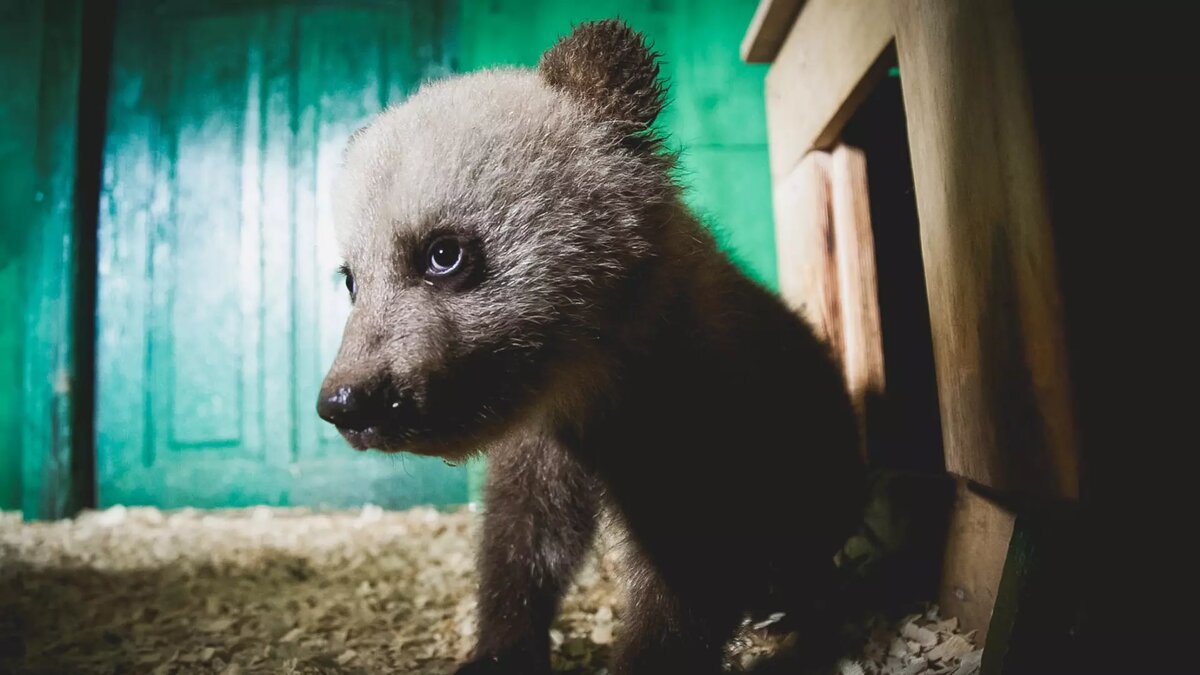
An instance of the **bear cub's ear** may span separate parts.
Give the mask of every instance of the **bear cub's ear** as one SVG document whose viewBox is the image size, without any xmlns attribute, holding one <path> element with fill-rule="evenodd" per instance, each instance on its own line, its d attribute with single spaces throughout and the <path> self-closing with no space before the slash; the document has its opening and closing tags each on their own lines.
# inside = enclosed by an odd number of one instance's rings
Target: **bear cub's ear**
<svg viewBox="0 0 1200 675">
<path fill-rule="evenodd" d="M 648 47 L 642 35 L 620 20 L 605 20 L 581 24 L 544 53 L 537 69 L 548 84 L 594 106 L 605 121 L 615 123 L 621 132 L 628 135 L 640 133 L 648 129 L 663 108 L 665 90 L 659 79 L 658 55 Z"/>
</svg>

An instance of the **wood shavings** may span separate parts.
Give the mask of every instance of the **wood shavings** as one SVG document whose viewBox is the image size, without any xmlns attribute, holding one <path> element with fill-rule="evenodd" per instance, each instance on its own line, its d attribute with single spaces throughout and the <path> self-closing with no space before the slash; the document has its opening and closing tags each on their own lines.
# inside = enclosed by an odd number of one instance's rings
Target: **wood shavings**
<svg viewBox="0 0 1200 675">
<path fill-rule="evenodd" d="M 963 655 L 972 650 L 972 645 L 962 635 L 952 635 L 944 642 L 939 644 L 928 652 L 928 657 L 933 660 L 938 661 L 961 658 Z"/>
<path fill-rule="evenodd" d="M 261 507 L 232 511 L 175 511 L 118 507 L 50 523 L 23 523 L 18 514 L 0 513 L 0 672 L 25 675 L 57 673 L 252 674 L 412 673 L 446 674 L 467 657 L 475 639 L 474 554 L 480 516 L 469 512 L 445 513 L 426 508 L 393 513 L 370 505 L 360 510 L 328 513 Z M 981 656 L 953 619 L 943 620 L 930 608 L 896 622 L 877 616 L 864 617 L 855 628 L 858 648 L 819 672 L 843 675 L 977 675 Z M 616 582 L 619 559 L 616 546 L 605 538 L 580 572 L 550 635 L 555 670 L 583 675 L 605 673 L 612 642 L 620 635 L 623 606 Z M 748 619 L 728 650 L 728 666 L 736 672 L 779 654 L 804 652 L 809 635 L 779 630 L 788 618 L 777 613 Z"/>
</svg>

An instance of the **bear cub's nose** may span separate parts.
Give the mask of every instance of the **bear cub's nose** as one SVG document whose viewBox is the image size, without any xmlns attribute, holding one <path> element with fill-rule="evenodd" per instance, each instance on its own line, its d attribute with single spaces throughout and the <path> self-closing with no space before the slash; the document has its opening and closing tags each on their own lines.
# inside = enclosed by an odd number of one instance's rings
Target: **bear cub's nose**
<svg viewBox="0 0 1200 675">
<path fill-rule="evenodd" d="M 388 388 L 368 388 L 360 385 L 340 384 L 320 393 L 317 405 L 317 411 L 320 417 L 341 429 L 356 431 L 361 431 L 378 424 L 383 416 L 387 414 L 390 404 L 389 397 L 382 394 Z"/>
</svg>

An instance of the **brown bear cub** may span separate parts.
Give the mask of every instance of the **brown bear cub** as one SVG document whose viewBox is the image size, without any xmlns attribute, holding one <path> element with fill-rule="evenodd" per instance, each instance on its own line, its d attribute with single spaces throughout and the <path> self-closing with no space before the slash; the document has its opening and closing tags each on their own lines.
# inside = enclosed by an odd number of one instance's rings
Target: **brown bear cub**
<svg viewBox="0 0 1200 675">
<path fill-rule="evenodd" d="M 655 56 L 638 34 L 617 20 L 583 24 L 545 53 L 536 69 L 487 70 L 425 85 L 403 104 L 385 112 L 352 139 L 335 190 L 335 220 L 353 306 L 338 355 L 323 385 L 317 410 L 357 448 L 436 455 L 456 461 L 482 449 L 489 458 L 479 600 L 479 640 L 472 660 L 459 673 L 545 673 L 550 671 L 548 629 L 577 565 L 593 541 L 602 508 L 623 528 L 628 544 L 628 603 L 616 641 L 614 673 L 720 673 L 723 647 L 747 611 L 803 609 L 826 588 L 835 552 L 857 523 L 864 491 L 855 419 L 839 370 L 809 326 L 735 268 L 684 204 L 672 175 L 674 159 L 651 127 L 665 101 Z"/>
</svg>

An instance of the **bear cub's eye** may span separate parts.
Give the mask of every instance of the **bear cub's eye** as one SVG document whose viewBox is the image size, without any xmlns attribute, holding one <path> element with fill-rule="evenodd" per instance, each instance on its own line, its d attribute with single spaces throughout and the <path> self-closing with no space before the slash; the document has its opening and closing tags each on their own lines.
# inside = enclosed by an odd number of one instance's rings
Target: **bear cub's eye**
<svg viewBox="0 0 1200 675">
<path fill-rule="evenodd" d="M 339 273 L 343 276 L 345 285 L 350 296 L 351 302 L 353 302 L 357 294 L 357 286 L 355 278 L 348 265 L 343 264 L 339 269 Z"/>
<path fill-rule="evenodd" d="M 462 265 L 464 256 L 462 247 L 458 239 L 451 237 L 443 237 L 433 241 L 428 250 L 426 268 L 427 273 L 436 276 L 442 276 L 450 274 L 458 270 Z"/>
</svg>

